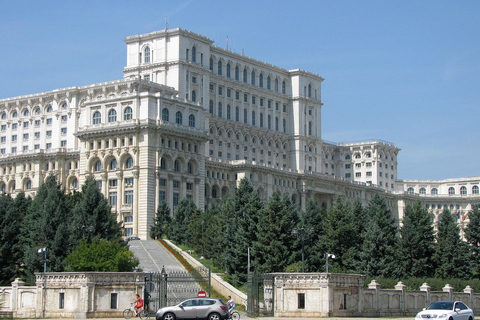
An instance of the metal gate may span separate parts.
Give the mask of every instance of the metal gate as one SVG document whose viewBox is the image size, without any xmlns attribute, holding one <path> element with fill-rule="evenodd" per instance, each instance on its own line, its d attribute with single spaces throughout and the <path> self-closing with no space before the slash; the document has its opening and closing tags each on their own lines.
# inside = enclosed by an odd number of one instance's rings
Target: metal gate
<svg viewBox="0 0 480 320">
<path fill-rule="evenodd" d="M 248 275 L 248 300 L 247 304 L 248 316 L 252 317 L 261 316 L 274 317 L 274 276 L 270 274 L 258 274 L 252 273 Z"/>
<path fill-rule="evenodd" d="M 161 273 L 147 273 L 145 279 L 145 293 L 144 291 L 145 302 L 148 306 L 149 314 L 154 314 L 160 308 L 177 304 L 188 298 L 196 297 L 199 291 L 204 290 L 210 297 L 211 281 L 211 273 L 209 268 L 203 267 L 194 268 L 190 271 L 171 271 L 167 272 L 163 266 Z"/>
</svg>

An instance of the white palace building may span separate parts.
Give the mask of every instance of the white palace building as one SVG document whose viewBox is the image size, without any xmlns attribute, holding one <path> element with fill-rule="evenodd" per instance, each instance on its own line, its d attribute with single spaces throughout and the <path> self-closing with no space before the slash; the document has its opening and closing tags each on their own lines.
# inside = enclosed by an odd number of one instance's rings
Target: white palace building
<svg viewBox="0 0 480 320">
<path fill-rule="evenodd" d="M 179 28 L 128 37 L 125 41 L 127 48 L 127 62 L 122 80 L 68 88 L 0 100 L 0 191 L 14 195 L 22 190 L 32 197 L 49 173 L 55 173 L 67 191 L 79 190 L 87 176 L 93 175 L 118 217 L 124 224 L 125 234 L 148 238 L 158 204 L 165 200 L 172 210 L 182 198 L 192 199 L 198 207 L 204 208 L 232 193 L 243 177 L 250 179 L 264 201 L 276 191 L 289 196 L 304 211 L 309 198 L 328 209 L 337 195 L 351 200 L 360 199 L 366 205 L 375 193 L 382 193 L 400 224 L 405 206 L 420 198 L 429 210 L 435 224 L 444 208 L 449 208 L 461 226 L 468 222 L 467 212 L 480 202 L 480 177 L 452 179 L 438 181 L 400 180 L 397 176 L 397 157 L 400 149 L 393 144 L 382 140 L 334 143 L 323 140 L 321 134 L 321 85 L 324 78 L 301 69 L 287 70 L 213 45 L 213 41 L 203 36 Z"/>
</svg>

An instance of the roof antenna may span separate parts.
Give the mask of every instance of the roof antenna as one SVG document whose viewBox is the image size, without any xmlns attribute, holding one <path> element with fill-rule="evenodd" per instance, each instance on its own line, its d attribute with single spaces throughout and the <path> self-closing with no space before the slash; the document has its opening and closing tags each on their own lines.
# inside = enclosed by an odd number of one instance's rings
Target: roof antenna
<svg viewBox="0 0 480 320">
<path fill-rule="evenodd" d="M 168 29 L 168 20 L 166 17 L 165 22 L 165 31 L 169 30 Z"/>
</svg>

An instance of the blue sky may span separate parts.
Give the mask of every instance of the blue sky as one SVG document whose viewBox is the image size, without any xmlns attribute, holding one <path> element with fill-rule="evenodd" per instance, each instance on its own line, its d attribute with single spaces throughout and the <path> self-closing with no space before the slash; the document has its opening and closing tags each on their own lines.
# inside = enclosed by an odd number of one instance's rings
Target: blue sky
<svg viewBox="0 0 480 320">
<path fill-rule="evenodd" d="M 225 47 L 228 35 L 230 50 L 288 69 L 300 68 L 318 74 L 324 78 L 322 93 L 322 139 L 337 142 L 371 139 L 382 139 L 393 143 L 401 149 L 398 160 L 398 179 L 445 179 L 480 175 L 480 1 L 388 1 L 334 1 L 330 0 L 302 1 L 181 1 L 28 1 L 18 0 L 0 2 L 0 99 L 72 86 L 80 86 L 123 78 L 121 71 L 126 62 L 126 47 L 123 41 L 127 36 L 164 29 L 167 20 L 170 28 L 182 28 L 210 37 L 219 47 Z"/>
</svg>

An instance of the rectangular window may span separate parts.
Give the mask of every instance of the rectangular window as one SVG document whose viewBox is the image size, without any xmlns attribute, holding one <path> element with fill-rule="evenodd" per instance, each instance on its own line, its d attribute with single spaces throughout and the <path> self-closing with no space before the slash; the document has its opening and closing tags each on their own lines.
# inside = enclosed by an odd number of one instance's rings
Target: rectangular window
<svg viewBox="0 0 480 320">
<path fill-rule="evenodd" d="M 356 172 L 358 173 L 355 173 L 356 178 L 357 177 L 361 177 L 361 173 L 360 172 Z"/>
<path fill-rule="evenodd" d="M 128 187 L 132 187 L 134 182 L 134 179 L 132 178 L 125 178 L 125 186 Z"/>
<path fill-rule="evenodd" d="M 23 151 L 27 151 L 28 150 L 28 146 L 23 146 Z"/>
<path fill-rule="evenodd" d="M 345 176 L 345 178 L 350 178 L 351 176 L 351 174 L 350 173 L 346 173 Z"/>
<path fill-rule="evenodd" d="M 176 207 L 178 205 L 179 201 L 179 193 L 173 193 L 173 206 Z"/>
<path fill-rule="evenodd" d="M 50 143 L 46 143 L 46 149 L 48 150 L 52 148 L 52 144 Z"/>
<path fill-rule="evenodd" d="M 23 126 L 24 128 L 28 128 L 29 127 L 29 123 L 30 122 L 27 121 L 23 122 Z"/>
<path fill-rule="evenodd" d="M 125 228 L 125 236 L 132 236 L 133 234 L 133 228 Z"/>
<path fill-rule="evenodd" d="M 230 98 L 231 96 L 231 89 L 227 89 L 227 97 Z"/>
<path fill-rule="evenodd" d="M 367 171 L 369 172 L 366 172 L 366 174 L 368 177 L 372 176 L 372 172 L 371 171 Z"/>
<path fill-rule="evenodd" d="M 34 127 L 39 127 L 41 123 L 41 121 L 39 120 L 35 120 L 34 124 L 36 126 Z"/>
<path fill-rule="evenodd" d="M 3 136 L 1 137 L 0 138 L 0 142 L 2 143 L 6 143 L 6 138 L 7 137 Z"/>
<path fill-rule="evenodd" d="M 35 144 L 34 147 L 35 151 L 36 150 L 40 149 L 40 145 L 39 144 Z"/>
<path fill-rule="evenodd" d="M 218 93 L 219 95 L 223 95 L 223 87 L 219 86 L 218 89 Z"/>
<path fill-rule="evenodd" d="M 66 147 L 67 145 L 67 141 L 66 140 L 62 140 L 61 143 L 61 147 Z"/>
<path fill-rule="evenodd" d="M 17 135 L 12 135 L 12 142 L 16 142 L 17 140 Z"/>
<path fill-rule="evenodd" d="M 166 185 L 166 179 L 159 179 L 159 186 L 165 187 Z"/>
<path fill-rule="evenodd" d="M 305 309 L 305 293 L 298 293 L 298 309 Z"/>
<path fill-rule="evenodd" d="M 166 200 L 166 192 L 164 191 L 159 191 L 159 201 L 160 203 Z"/>
<path fill-rule="evenodd" d="M 52 137 L 52 132 L 53 131 L 49 130 L 47 131 L 46 132 L 46 136 L 48 137 Z"/>
<path fill-rule="evenodd" d="M 355 166 L 357 168 L 361 168 L 361 163 L 356 163 Z"/>
<path fill-rule="evenodd" d="M 118 294 L 116 293 L 111 293 L 110 305 L 110 309 L 118 309 Z"/>
<path fill-rule="evenodd" d="M 112 206 L 116 206 L 117 204 L 117 192 L 110 192 L 109 195 L 109 204 Z"/>
<path fill-rule="evenodd" d="M 6 131 L 7 127 L 6 125 L 1 125 L 1 131 Z"/>
<path fill-rule="evenodd" d="M 67 115 L 62 115 L 61 118 L 62 123 L 63 122 L 67 122 Z"/>
<path fill-rule="evenodd" d="M 61 128 L 61 134 L 64 135 L 67 133 L 67 128 Z"/>
<path fill-rule="evenodd" d="M 179 181 L 173 181 L 173 188 L 178 189 L 180 184 Z"/>
<path fill-rule="evenodd" d="M 0 153 L 3 154 L 7 153 L 6 152 L 6 150 L 7 149 L 4 148 L 0 149 Z"/>
<path fill-rule="evenodd" d="M 126 191 L 125 192 L 125 204 L 128 205 L 132 205 L 133 203 L 133 190 L 128 190 Z"/>
<path fill-rule="evenodd" d="M 244 102 L 248 102 L 248 95 L 246 94 L 244 94 Z"/>
<path fill-rule="evenodd" d="M 125 216 L 125 222 L 131 222 L 129 223 L 133 222 L 133 216 Z"/>
<path fill-rule="evenodd" d="M 46 121 L 47 126 L 48 125 L 52 125 L 52 118 L 47 118 Z"/>
<path fill-rule="evenodd" d="M 345 169 L 350 169 L 351 168 L 351 164 L 345 164 Z"/>
<path fill-rule="evenodd" d="M 236 91 L 235 97 L 236 95 L 236 100 L 237 100 L 241 99 L 239 98 L 240 92 Z"/>
<path fill-rule="evenodd" d="M 18 126 L 18 124 L 17 123 L 13 123 L 12 126 L 12 130 L 16 130 Z"/>
<path fill-rule="evenodd" d="M 109 187 L 117 187 L 118 185 L 118 180 L 116 179 L 110 179 L 109 182 Z"/>
<path fill-rule="evenodd" d="M 193 183 L 188 183 L 187 181 L 186 185 L 186 189 L 189 190 L 193 190 Z"/>
<path fill-rule="evenodd" d="M 60 292 L 59 295 L 59 309 L 64 309 L 65 299 L 65 294 L 64 292 Z"/>
<path fill-rule="evenodd" d="M 40 137 L 40 132 L 35 132 L 34 134 L 34 138 L 37 139 L 41 138 Z"/>
</svg>

